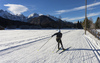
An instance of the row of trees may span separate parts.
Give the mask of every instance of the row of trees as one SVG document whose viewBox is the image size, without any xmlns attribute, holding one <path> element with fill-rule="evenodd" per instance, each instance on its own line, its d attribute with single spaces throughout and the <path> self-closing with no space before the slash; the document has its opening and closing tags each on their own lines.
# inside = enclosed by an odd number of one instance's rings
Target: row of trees
<svg viewBox="0 0 100 63">
<path fill-rule="evenodd" d="M 88 19 L 87 17 L 86 19 L 86 25 L 87 29 L 91 29 L 89 28 L 94 29 L 100 29 L 100 18 L 99 16 L 94 24 L 92 18 Z M 83 28 L 85 28 L 85 18 L 82 24 Z"/>
<path fill-rule="evenodd" d="M 83 29 L 82 24 L 83 23 L 79 21 L 76 23 L 74 23 L 74 28 L 81 29 Z"/>
</svg>

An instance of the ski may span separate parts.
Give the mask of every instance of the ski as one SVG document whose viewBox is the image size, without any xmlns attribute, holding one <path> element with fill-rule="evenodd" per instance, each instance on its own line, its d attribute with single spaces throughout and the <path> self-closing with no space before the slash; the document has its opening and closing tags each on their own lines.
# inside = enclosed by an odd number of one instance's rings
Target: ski
<svg viewBox="0 0 100 63">
<path fill-rule="evenodd" d="M 57 50 L 56 53 L 60 50 L 61 50 L 61 48 Z"/>
<path fill-rule="evenodd" d="M 69 47 L 59 53 L 60 54 L 70 49 L 72 47 Z"/>
</svg>

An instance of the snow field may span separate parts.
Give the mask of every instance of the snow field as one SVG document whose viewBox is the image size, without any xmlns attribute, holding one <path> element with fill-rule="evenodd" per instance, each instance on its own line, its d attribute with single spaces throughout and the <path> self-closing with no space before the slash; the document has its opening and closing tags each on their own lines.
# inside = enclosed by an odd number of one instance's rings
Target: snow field
<svg viewBox="0 0 100 63">
<path fill-rule="evenodd" d="M 91 34 L 87 32 L 87 35 L 84 34 L 84 30 L 78 29 L 80 30 L 66 29 L 68 30 L 64 29 L 61 31 L 63 34 L 62 41 L 64 48 L 72 47 L 68 49 L 70 50 L 67 50 L 62 53 L 61 54 L 62 50 L 61 50 L 56 53 L 57 47 L 56 37 L 54 35 L 54 37 L 50 39 L 51 35 L 57 32 L 57 30 L 8 30 L 0 31 L 1 34 L 0 35 L 1 40 L 0 41 L 0 63 L 100 63 L 100 59 L 99 57 L 100 51 L 99 53 L 100 49 L 98 48 L 100 48 L 98 44 L 99 44 Z M 40 48 L 45 42 L 47 44 L 45 45 L 40 49 Z M 40 50 L 38 51 L 39 48 Z"/>
<path fill-rule="evenodd" d="M 98 32 L 100 32 L 100 29 L 97 29 Z"/>
</svg>

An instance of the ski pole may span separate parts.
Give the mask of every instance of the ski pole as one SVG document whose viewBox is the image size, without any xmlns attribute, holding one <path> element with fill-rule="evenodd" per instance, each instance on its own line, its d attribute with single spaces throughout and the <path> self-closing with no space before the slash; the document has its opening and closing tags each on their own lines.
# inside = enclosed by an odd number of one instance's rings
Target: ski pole
<svg viewBox="0 0 100 63">
<path fill-rule="evenodd" d="M 41 46 L 38 51 L 49 41 L 52 37 L 48 40 L 48 41 Z"/>
<path fill-rule="evenodd" d="M 53 53 L 56 48 L 57 46 L 57 43 L 53 51 Z"/>
</svg>

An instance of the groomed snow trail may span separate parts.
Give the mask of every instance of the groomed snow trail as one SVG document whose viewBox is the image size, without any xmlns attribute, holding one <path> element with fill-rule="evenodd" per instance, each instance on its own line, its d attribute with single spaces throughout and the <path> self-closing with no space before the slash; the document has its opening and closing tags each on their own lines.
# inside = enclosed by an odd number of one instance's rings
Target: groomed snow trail
<svg viewBox="0 0 100 63">
<path fill-rule="evenodd" d="M 70 30 L 64 29 L 66 30 L 62 30 L 63 35 L 62 40 L 64 48 L 68 48 L 70 49 L 63 52 L 61 51 L 63 50 L 61 50 L 56 53 L 57 48 L 56 44 L 57 45 L 56 39 L 55 35 L 54 37 L 50 39 L 51 35 L 57 32 L 57 30 L 8 30 L 0 31 L 1 34 L 0 35 L 1 40 L 0 41 L 0 63 L 100 63 L 100 51 L 99 47 L 93 39 L 88 36 L 84 34 L 84 30 L 72 30 L 68 29 Z M 38 51 L 38 49 L 47 41 L 48 41 L 46 45 Z M 88 31 L 87 34 L 89 34 Z"/>
</svg>

